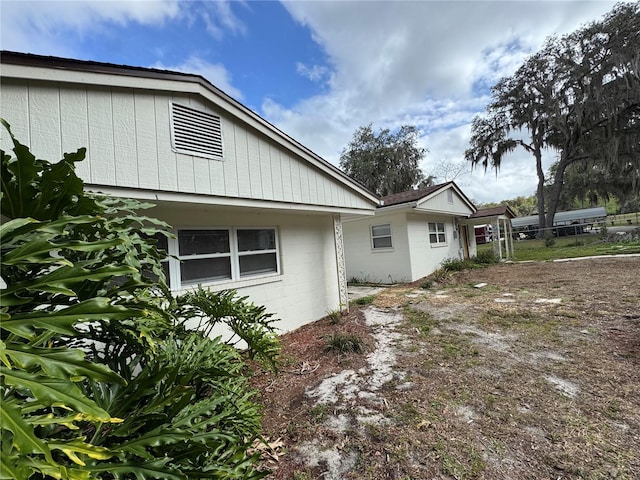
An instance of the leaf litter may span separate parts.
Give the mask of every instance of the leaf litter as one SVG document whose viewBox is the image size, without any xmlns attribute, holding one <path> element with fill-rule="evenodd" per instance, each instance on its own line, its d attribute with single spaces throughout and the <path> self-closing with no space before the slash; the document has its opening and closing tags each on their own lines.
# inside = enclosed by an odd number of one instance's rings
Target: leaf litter
<svg viewBox="0 0 640 480">
<path fill-rule="evenodd" d="M 305 374 L 255 372 L 254 381 L 264 404 L 264 434 L 281 442 L 277 462 L 265 460 L 271 479 L 321 479 L 402 478 L 421 479 L 640 478 L 640 319 L 639 258 L 605 258 L 563 263 L 500 264 L 483 269 L 458 273 L 432 291 L 418 288 L 421 283 L 388 287 L 377 293 L 373 305 L 352 310 L 336 323 L 327 318 L 282 336 L 284 360 L 290 371 L 305 370 Z M 338 355 L 324 350 L 323 338 L 336 331 L 359 335 L 368 346 L 365 354 Z M 511 303 L 495 303 L 496 298 L 513 299 Z"/>
</svg>

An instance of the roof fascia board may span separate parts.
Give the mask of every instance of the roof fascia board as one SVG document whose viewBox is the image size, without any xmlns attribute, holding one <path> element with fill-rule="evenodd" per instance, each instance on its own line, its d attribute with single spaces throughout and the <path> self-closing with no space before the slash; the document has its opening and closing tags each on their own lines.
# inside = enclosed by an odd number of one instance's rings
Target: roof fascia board
<svg viewBox="0 0 640 480">
<path fill-rule="evenodd" d="M 225 197 L 197 194 L 191 194 L 120 187 L 110 187 L 92 184 L 85 184 L 86 189 L 92 192 L 116 197 L 133 198 L 152 202 L 156 201 L 160 202 L 194 204 L 203 204 L 215 206 L 278 210 L 284 212 L 297 212 L 343 214 L 362 216 L 374 216 L 375 208 L 365 209 L 308 204 L 301 204 L 290 202 L 282 202 L 243 198 Z"/>
<path fill-rule="evenodd" d="M 453 212 L 449 210 L 428 209 L 422 208 L 414 208 L 413 211 L 418 214 L 433 214 L 451 216 L 464 218 L 468 218 L 470 214 L 459 213 L 457 212 Z"/>
<path fill-rule="evenodd" d="M 114 67 L 111 72 L 98 72 L 86 71 L 79 68 L 68 68 L 52 66 L 36 66 L 2 63 L 1 77 L 38 81 L 126 88 L 141 90 L 154 90 L 196 94 L 203 97 L 287 149 L 293 151 L 315 167 L 368 200 L 374 205 L 380 205 L 378 197 L 353 180 L 337 168 L 311 151 L 246 107 L 201 77 L 194 75 L 182 75 L 160 72 L 158 76 L 166 76 L 172 78 L 158 78 L 140 74 L 137 70 L 129 71 L 125 68 L 119 69 Z"/>
</svg>

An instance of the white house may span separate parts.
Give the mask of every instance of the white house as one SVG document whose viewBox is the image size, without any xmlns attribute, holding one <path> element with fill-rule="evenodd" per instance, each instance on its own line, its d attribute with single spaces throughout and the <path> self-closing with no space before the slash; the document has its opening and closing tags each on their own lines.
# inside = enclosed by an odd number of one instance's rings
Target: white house
<svg viewBox="0 0 640 480">
<path fill-rule="evenodd" d="M 374 217 L 354 217 L 345 219 L 343 225 L 347 274 L 348 279 L 378 283 L 411 282 L 428 275 L 438 268 L 442 261 L 449 258 L 468 258 L 475 255 L 476 249 L 474 231 L 464 220 L 476 211 L 475 207 L 454 182 L 442 184 L 392 195 L 382 198 L 382 203 L 377 209 Z"/>
<path fill-rule="evenodd" d="M 56 161 L 65 153 L 87 146 L 87 159 L 79 164 L 77 170 L 89 189 L 112 195 L 147 200 L 157 205 L 150 213 L 172 225 L 178 238 L 168 243 L 168 251 L 178 257 L 167 262 L 171 289 L 179 293 L 200 283 L 214 290 L 234 288 L 281 319 L 280 330 L 288 331 L 348 304 L 342 235 L 342 216 L 372 216 L 379 199 L 327 162 L 198 75 L 10 52 L 1 52 L 1 116 L 11 125 L 14 135 L 38 157 Z M 2 148 L 10 149 L 6 132 L 2 132 Z"/>
</svg>

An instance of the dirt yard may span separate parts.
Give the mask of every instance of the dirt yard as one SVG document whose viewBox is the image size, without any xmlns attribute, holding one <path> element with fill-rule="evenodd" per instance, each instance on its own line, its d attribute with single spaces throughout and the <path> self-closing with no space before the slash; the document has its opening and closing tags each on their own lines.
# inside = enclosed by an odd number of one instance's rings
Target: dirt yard
<svg viewBox="0 0 640 480">
<path fill-rule="evenodd" d="M 272 471 L 269 479 L 578 479 L 640 479 L 640 257 L 499 265 L 452 275 L 446 282 L 426 289 L 424 282 L 384 289 L 369 306 L 352 307 L 350 314 L 339 319 L 326 318 L 283 336 L 282 372 L 277 376 L 259 371 L 253 378 L 264 406 L 264 431 L 271 448 L 264 448 L 265 463 Z M 326 350 L 327 337 L 338 332 L 361 337 L 366 347 L 364 353 L 341 354 Z"/>
</svg>

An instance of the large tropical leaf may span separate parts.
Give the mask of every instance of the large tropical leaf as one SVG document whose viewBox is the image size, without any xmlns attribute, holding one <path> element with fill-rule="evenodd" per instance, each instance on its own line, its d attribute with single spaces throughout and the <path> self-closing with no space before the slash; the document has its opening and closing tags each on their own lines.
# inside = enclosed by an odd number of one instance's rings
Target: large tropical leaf
<svg viewBox="0 0 640 480">
<path fill-rule="evenodd" d="M 122 463 L 101 463 L 86 467 L 88 471 L 96 473 L 108 473 L 117 479 L 124 479 L 131 478 L 130 475 L 134 475 L 137 480 L 149 480 L 153 479 L 164 480 L 185 480 L 189 477 L 167 464 L 170 462 L 170 458 L 162 458 L 157 460 L 144 462 L 133 461 Z"/>
<path fill-rule="evenodd" d="M 37 310 L 31 313 L 20 313 L 10 317 L 2 322 L 1 328 L 21 337 L 30 340 L 35 337 L 37 329 L 44 329 L 64 335 L 74 336 L 79 334 L 73 327 L 76 323 L 104 320 L 115 320 L 136 317 L 141 315 L 142 311 L 119 305 L 113 305 L 108 298 L 96 297 L 71 306 L 51 312 L 43 310 Z"/>
<path fill-rule="evenodd" d="M 18 344 L 14 343 L 5 348 L 5 355 L 19 368 L 32 372 L 41 372 L 50 377 L 63 379 L 68 378 L 75 382 L 85 378 L 90 378 L 95 381 L 119 383 L 125 383 L 121 377 L 104 365 L 86 361 L 84 352 L 78 349 L 60 348 L 39 348 L 24 344 Z"/>
<path fill-rule="evenodd" d="M 96 460 L 108 460 L 114 456 L 115 453 L 106 448 L 86 443 L 84 436 L 63 442 L 49 441 L 49 448 L 52 450 L 61 450 L 74 463 L 83 467 L 87 465 L 78 455 L 86 456 Z"/>
<path fill-rule="evenodd" d="M 43 454 L 50 462 L 53 462 L 48 445 L 36 436 L 32 425 L 25 421 L 22 415 L 20 407 L 17 400 L 4 397 L 0 405 L 0 421 L 1 428 L 13 432 L 13 443 L 21 453 L 26 453 L 30 454 L 35 453 Z"/>
<path fill-rule="evenodd" d="M 115 422 L 120 421 L 111 417 L 109 413 L 97 406 L 94 401 L 86 397 L 78 387 L 68 380 L 47 377 L 0 366 L 0 376 L 4 377 L 4 384 L 15 388 L 28 390 L 43 406 L 56 406 L 86 414 L 89 419 L 100 422 Z"/>
</svg>

